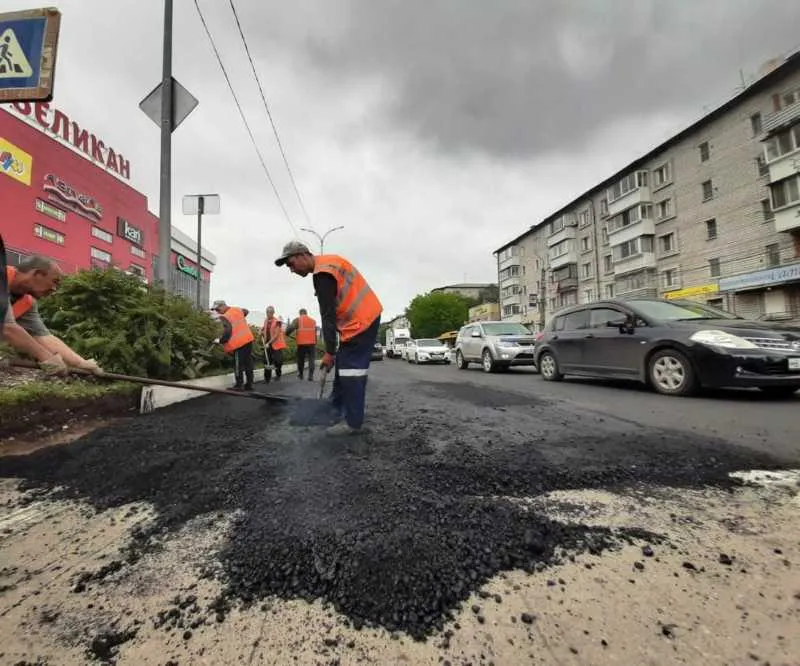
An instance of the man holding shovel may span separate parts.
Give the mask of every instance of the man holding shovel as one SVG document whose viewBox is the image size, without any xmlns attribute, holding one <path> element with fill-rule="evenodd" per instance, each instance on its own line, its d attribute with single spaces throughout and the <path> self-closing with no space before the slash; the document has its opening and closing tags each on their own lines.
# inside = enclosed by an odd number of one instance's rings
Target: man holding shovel
<svg viewBox="0 0 800 666">
<path fill-rule="evenodd" d="M 253 391 L 254 368 L 252 350 L 254 336 L 246 319 L 249 310 L 228 306 L 224 300 L 216 300 L 211 308 L 218 313 L 224 328 L 223 334 L 218 341 L 222 344 L 225 352 L 233 355 L 235 366 L 235 384 L 233 390 Z M 243 387 L 243 379 L 246 380 Z"/>
<path fill-rule="evenodd" d="M 84 370 L 97 374 L 102 374 L 102 370 L 94 359 L 85 359 L 47 329 L 39 314 L 37 300 L 53 293 L 57 288 L 63 276 L 60 267 L 50 259 L 34 255 L 15 268 L 11 267 L 4 268 L 8 290 L 8 306 L 2 328 L 2 339 L 16 350 L 35 359 L 42 370 L 51 375 L 66 375 L 70 367 Z"/>
<path fill-rule="evenodd" d="M 367 377 L 372 351 L 377 337 L 382 309 L 380 301 L 358 270 L 346 259 L 338 255 L 313 255 L 303 242 L 293 241 L 284 246 L 282 254 L 275 262 L 276 266 L 287 265 L 292 272 L 302 277 L 312 274 L 322 320 L 322 330 L 326 349 L 319 366 L 325 373 L 335 366 L 332 405 L 342 420 L 327 429 L 330 435 L 354 434 L 361 431 L 364 418 Z M 337 351 L 337 332 L 340 342 Z"/>
</svg>

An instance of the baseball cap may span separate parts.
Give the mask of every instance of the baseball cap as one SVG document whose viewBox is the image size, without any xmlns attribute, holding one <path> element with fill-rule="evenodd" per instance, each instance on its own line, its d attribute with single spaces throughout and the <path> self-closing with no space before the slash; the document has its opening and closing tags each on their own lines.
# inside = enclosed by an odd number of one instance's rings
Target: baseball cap
<svg viewBox="0 0 800 666">
<path fill-rule="evenodd" d="M 312 254 L 307 246 L 307 245 L 300 241 L 291 241 L 284 245 L 281 255 L 275 262 L 275 266 L 283 266 L 290 257 L 301 254 Z"/>
<path fill-rule="evenodd" d="M 215 300 L 213 304 L 211 310 L 215 310 L 220 307 L 226 307 L 227 303 L 223 300 Z"/>
</svg>

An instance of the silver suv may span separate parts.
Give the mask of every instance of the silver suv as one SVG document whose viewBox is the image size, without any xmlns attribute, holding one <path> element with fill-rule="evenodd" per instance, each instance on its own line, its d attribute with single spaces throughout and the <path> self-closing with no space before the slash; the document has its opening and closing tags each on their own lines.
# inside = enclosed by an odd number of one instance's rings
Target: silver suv
<svg viewBox="0 0 800 666">
<path fill-rule="evenodd" d="M 467 369 L 470 362 L 481 363 L 485 372 L 494 372 L 500 369 L 505 370 L 513 366 L 534 366 L 534 336 L 526 327 L 519 323 L 495 321 L 473 322 L 461 328 L 456 339 L 456 363 L 459 369 Z"/>
</svg>

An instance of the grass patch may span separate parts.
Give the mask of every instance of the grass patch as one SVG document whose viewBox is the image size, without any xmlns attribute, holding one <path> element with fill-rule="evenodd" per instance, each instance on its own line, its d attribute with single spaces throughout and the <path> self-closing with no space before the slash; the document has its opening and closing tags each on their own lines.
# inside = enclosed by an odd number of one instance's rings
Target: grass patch
<svg viewBox="0 0 800 666">
<path fill-rule="evenodd" d="M 5 411 L 40 401 L 52 399 L 83 401 L 116 394 L 135 394 L 141 387 L 121 382 L 101 384 L 83 381 L 61 381 L 60 380 L 36 380 L 17 386 L 4 388 L 0 393 L 0 411 Z"/>
</svg>

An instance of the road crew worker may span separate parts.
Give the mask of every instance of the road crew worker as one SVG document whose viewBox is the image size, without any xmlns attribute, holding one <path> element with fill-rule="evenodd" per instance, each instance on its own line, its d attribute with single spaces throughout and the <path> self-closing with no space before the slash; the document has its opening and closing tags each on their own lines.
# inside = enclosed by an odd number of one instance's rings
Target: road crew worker
<svg viewBox="0 0 800 666">
<path fill-rule="evenodd" d="M 317 322 L 307 314 L 307 310 L 304 308 L 299 310 L 299 316 L 286 328 L 286 335 L 290 335 L 294 332 L 297 345 L 297 360 L 298 378 L 302 380 L 306 361 L 308 359 L 308 380 L 313 381 L 317 340 Z"/>
<path fill-rule="evenodd" d="M 94 359 L 85 359 L 49 331 L 42 320 L 38 309 L 37 300 L 52 294 L 57 288 L 63 276 L 61 269 L 55 261 L 39 256 L 32 256 L 15 268 L 6 267 L 9 302 L 2 328 L 2 339 L 16 350 L 35 359 L 42 370 L 51 375 L 65 375 L 70 367 L 86 370 L 100 375 L 103 371 Z"/>
<path fill-rule="evenodd" d="M 335 375 L 332 398 L 332 404 L 340 419 L 344 416 L 344 422 L 336 423 L 327 430 L 330 435 L 359 433 L 364 421 L 367 378 L 372 351 L 378 335 L 382 305 L 360 272 L 345 258 L 338 255 L 324 255 L 314 256 L 303 242 L 293 241 L 284 246 L 282 254 L 274 263 L 278 266 L 287 265 L 292 272 L 302 277 L 312 274 L 322 320 L 322 330 L 326 349 L 319 366 L 328 370 L 335 365 Z M 337 331 L 340 343 L 337 351 Z"/>
<path fill-rule="evenodd" d="M 224 300 L 216 300 L 211 308 L 221 315 L 220 320 L 225 330 L 217 341 L 222 344 L 225 352 L 233 355 L 234 360 L 235 382 L 233 390 L 253 391 L 254 367 L 252 348 L 252 344 L 255 338 L 246 319 L 249 309 L 228 306 Z"/>
<path fill-rule="evenodd" d="M 268 367 L 265 371 L 265 381 L 269 382 L 271 378 L 272 372 L 269 368 L 274 368 L 276 382 L 279 381 L 282 375 L 283 355 L 284 351 L 288 346 L 285 341 L 283 326 L 281 319 L 275 315 L 275 310 L 273 306 L 268 306 L 266 311 L 267 316 L 262 327 L 261 335 L 265 342 L 265 350 L 267 357 L 267 363 Z"/>
</svg>

